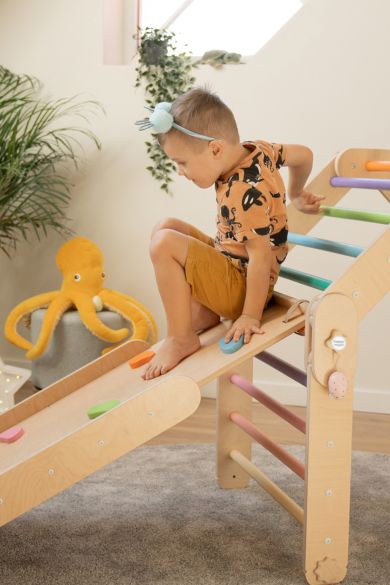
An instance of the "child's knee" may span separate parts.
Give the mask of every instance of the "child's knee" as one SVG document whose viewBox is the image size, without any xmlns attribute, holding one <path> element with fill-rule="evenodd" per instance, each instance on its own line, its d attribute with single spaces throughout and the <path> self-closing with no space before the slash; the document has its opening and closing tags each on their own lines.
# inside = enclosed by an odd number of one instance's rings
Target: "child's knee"
<svg viewBox="0 0 390 585">
<path fill-rule="evenodd" d="M 153 228 L 151 236 L 152 240 L 156 234 L 160 231 L 166 229 L 177 229 L 178 224 L 181 223 L 178 219 L 172 217 L 168 217 L 158 222 Z"/>
<path fill-rule="evenodd" d="M 166 258 L 168 256 L 175 257 L 175 253 L 177 246 L 177 242 L 176 242 L 178 235 L 174 230 L 167 228 L 158 230 L 152 238 L 149 249 L 151 258 L 153 262 L 155 262 L 162 258 Z"/>
</svg>

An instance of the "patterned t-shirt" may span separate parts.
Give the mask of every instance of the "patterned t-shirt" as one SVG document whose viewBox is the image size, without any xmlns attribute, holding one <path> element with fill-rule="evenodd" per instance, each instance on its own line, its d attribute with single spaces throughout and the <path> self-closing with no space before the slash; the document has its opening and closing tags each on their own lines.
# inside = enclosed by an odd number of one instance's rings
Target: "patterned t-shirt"
<svg viewBox="0 0 390 585">
<path fill-rule="evenodd" d="M 226 175 L 219 178 L 216 184 L 217 214 L 217 232 L 215 240 L 215 247 L 230 258 L 240 269 L 245 269 L 248 260 L 248 256 L 245 246 L 247 240 L 257 237 L 267 237 L 273 253 L 274 260 L 271 272 L 271 284 L 275 282 L 281 264 L 287 256 L 287 237 L 288 233 L 286 203 L 286 192 L 283 180 L 278 169 L 283 165 L 283 146 L 262 141 L 243 142 L 244 147 L 248 150 L 248 156 Z"/>
</svg>

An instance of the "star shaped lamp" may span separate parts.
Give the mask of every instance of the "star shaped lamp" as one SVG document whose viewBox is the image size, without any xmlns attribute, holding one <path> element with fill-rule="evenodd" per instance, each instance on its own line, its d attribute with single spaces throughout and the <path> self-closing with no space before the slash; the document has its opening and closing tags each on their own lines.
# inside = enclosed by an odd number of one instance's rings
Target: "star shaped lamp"
<svg viewBox="0 0 390 585">
<path fill-rule="evenodd" d="M 27 369 L 6 365 L 0 357 L 0 413 L 5 411 L 14 406 L 14 396 L 16 392 L 30 377 L 31 371 Z"/>
</svg>

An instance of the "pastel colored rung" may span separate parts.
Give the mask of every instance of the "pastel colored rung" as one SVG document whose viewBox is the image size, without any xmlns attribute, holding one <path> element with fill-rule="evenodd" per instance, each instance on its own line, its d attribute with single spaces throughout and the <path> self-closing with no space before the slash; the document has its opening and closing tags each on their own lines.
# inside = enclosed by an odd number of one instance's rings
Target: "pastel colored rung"
<svg viewBox="0 0 390 585">
<path fill-rule="evenodd" d="M 320 290 L 324 290 L 333 283 L 332 281 L 321 277 L 316 276 L 300 271 L 285 267 L 282 267 L 280 271 L 280 276 L 299 283 L 307 285 Z"/>
<path fill-rule="evenodd" d="M 288 235 L 288 242 L 293 244 L 302 246 L 340 254 L 353 257 L 359 256 L 362 252 L 363 248 L 358 246 L 336 242 L 329 240 L 304 235 L 290 232 Z"/>
<path fill-rule="evenodd" d="M 324 214 L 322 215 L 333 217 L 345 219 L 352 219 L 361 221 L 365 221 L 375 223 L 386 224 L 390 224 L 390 214 L 379 213 L 375 212 L 369 212 L 361 210 L 357 210 L 342 208 L 327 206 L 320 206 L 320 211 Z"/>
<path fill-rule="evenodd" d="M 227 354 L 231 354 L 236 352 L 237 351 L 243 346 L 244 342 L 244 338 L 242 335 L 237 342 L 233 338 L 230 342 L 226 343 L 224 338 L 222 338 L 219 342 L 220 349 L 221 349 L 223 353 Z"/>
<path fill-rule="evenodd" d="M 120 401 L 113 399 L 94 406 L 90 408 L 87 412 L 87 414 L 90 419 L 94 419 L 103 414 L 114 408 L 120 404 Z"/>
<path fill-rule="evenodd" d="M 155 356 L 155 352 L 151 350 L 146 350 L 130 359 L 128 363 L 129 363 L 130 367 L 134 369 L 139 367 L 147 363 Z"/>
<path fill-rule="evenodd" d="M 330 179 L 330 183 L 333 187 L 350 188 L 375 189 L 382 190 L 390 190 L 390 179 L 363 178 L 334 176 Z"/>
<path fill-rule="evenodd" d="M 0 434 L 0 442 L 8 443 L 12 443 L 16 441 L 24 435 L 24 429 L 19 426 L 15 426 L 9 429 L 8 429 Z"/>
<path fill-rule="evenodd" d="M 367 161 L 365 165 L 365 169 L 368 171 L 390 171 L 390 161 Z"/>
</svg>

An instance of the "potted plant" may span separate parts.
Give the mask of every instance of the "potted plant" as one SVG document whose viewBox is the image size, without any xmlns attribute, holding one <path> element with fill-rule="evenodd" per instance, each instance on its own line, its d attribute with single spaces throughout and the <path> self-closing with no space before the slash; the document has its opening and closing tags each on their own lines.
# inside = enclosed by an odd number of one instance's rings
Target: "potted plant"
<svg viewBox="0 0 390 585">
<path fill-rule="evenodd" d="M 135 88 L 144 85 L 146 104 L 153 107 L 160 102 L 171 102 L 179 95 L 187 91 L 193 86 L 195 79 L 191 73 L 196 66 L 189 52 L 178 52 L 175 33 L 169 31 L 147 27 L 140 36 L 138 55 L 138 65 L 136 69 L 136 79 Z M 152 162 L 147 168 L 154 178 L 161 183 L 160 188 L 170 194 L 169 186 L 172 181 L 172 174 L 176 166 L 168 159 L 154 137 L 151 141 L 146 141 L 147 153 Z"/>
<path fill-rule="evenodd" d="M 62 120 L 67 118 L 87 120 L 86 111 L 94 111 L 102 108 L 96 102 L 90 101 L 78 102 L 73 98 L 48 101 L 40 96 L 41 84 L 38 79 L 25 75 L 18 75 L 0 66 L 0 250 L 10 256 L 10 251 L 14 250 L 21 236 L 26 240 L 32 231 L 38 239 L 51 228 L 63 234 L 72 233 L 68 227 L 65 209 L 70 199 L 71 181 L 65 165 L 69 162 L 76 167 L 79 159 L 80 144 L 78 138 L 85 136 L 89 139 L 100 149 L 101 145 L 94 133 L 87 128 L 76 126 L 64 127 Z"/>
</svg>

